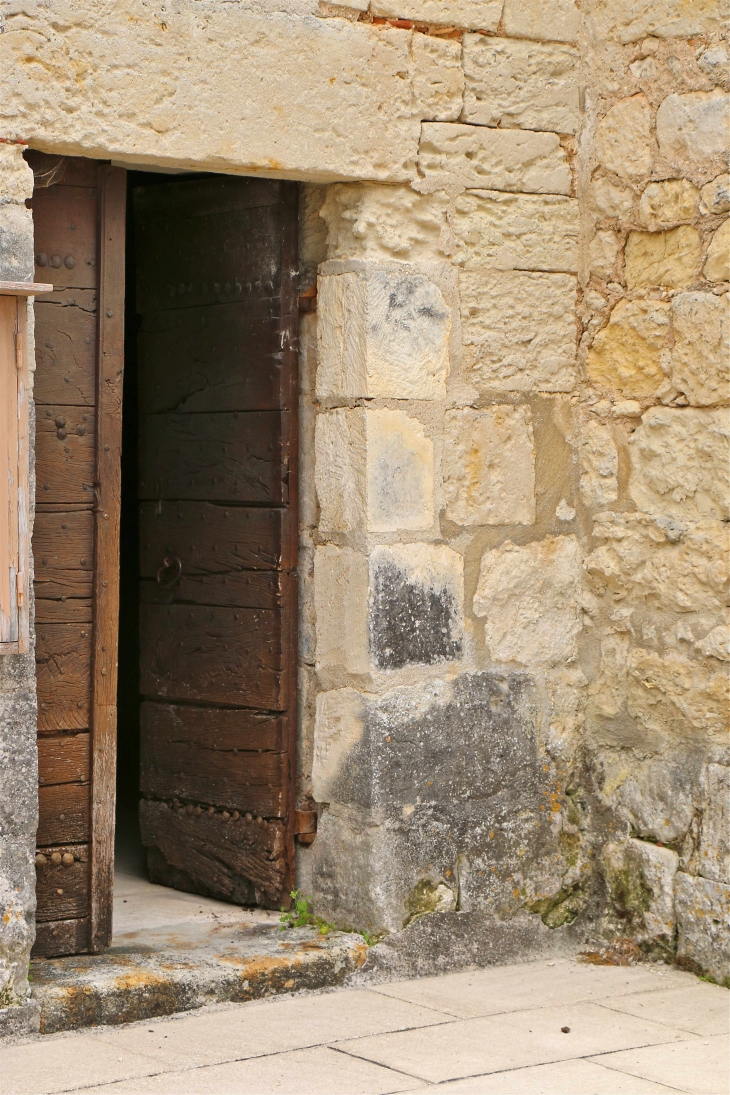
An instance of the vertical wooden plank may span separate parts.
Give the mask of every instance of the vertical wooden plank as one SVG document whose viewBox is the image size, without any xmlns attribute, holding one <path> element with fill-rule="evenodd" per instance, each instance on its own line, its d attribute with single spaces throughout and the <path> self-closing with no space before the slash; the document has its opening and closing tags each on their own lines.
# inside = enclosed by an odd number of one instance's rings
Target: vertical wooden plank
<svg viewBox="0 0 730 1095">
<path fill-rule="evenodd" d="M 299 531 L 298 474 L 298 416 L 299 394 L 298 364 L 299 324 L 298 297 L 298 207 L 299 189 L 296 183 L 286 183 L 282 185 L 281 222 L 281 342 L 284 353 L 282 376 L 282 405 L 290 411 L 282 417 L 289 436 L 283 437 L 284 457 L 288 465 L 288 501 L 282 549 L 283 564 L 286 570 L 283 601 L 282 638 L 287 689 L 287 718 L 286 723 L 288 763 L 286 850 L 286 876 L 284 905 L 289 906 L 289 895 L 295 885 L 295 835 L 297 790 L 298 664 L 298 589 L 297 570 Z"/>
<path fill-rule="evenodd" d="M 94 631 L 91 724 L 92 741 L 90 950 L 97 953 L 111 942 L 116 756 L 116 707 L 119 588 L 119 542 L 120 530 L 122 390 L 124 350 L 126 171 L 105 165 L 99 167 L 99 303 L 98 314 L 95 552 L 93 607 Z"/>
<path fill-rule="evenodd" d="M 27 323 L 28 300 L 17 298 L 16 362 L 18 383 L 17 396 L 18 436 L 18 468 L 17 491 L 18 523 L 18 565 L 17 588 L 18 623 L 18 653 L 27 653 L 30 648 L 29 604 L 30 536 L 29 462 L 30 458 L 29 437 L 30 422 L 28 384 Z"/>
</svg>

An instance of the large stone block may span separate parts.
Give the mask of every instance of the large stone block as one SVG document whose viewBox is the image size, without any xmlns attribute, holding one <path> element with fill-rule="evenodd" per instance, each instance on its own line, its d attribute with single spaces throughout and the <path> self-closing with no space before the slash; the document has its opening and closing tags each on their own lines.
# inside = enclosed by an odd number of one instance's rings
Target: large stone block
<svg viewBox="0 0 730 1095">
<path fill-rule="evenodd" d="M 698 276 L 701 253 L 701 236 L 694 227 L 684 225 L 667 231 L 649 233 L 633 231 L 629 233 L 625 250 L 625 279 L 629 290 L 647 287 L 660 286 L 671 288 L 683 288 L 691 284 Z"/>
<path fill-rule="evenodd" d="M 423 34 L 414 34 L 412 41 L 412 54 L 414 62 L 413 85 L 415 97 L 423 104 L 422 118 L 436 121 L 456 121 L 460 116 L 463 100 L 464 76 L 461 60 L 461 47 L 460 42 Z"/>
<path fill-rule="evenodd" d="M 424 399 L 444 398 L 449 365 L 449 340 L 451 328 L 451 312 L 440 289 L 425 275 L 406 270 L 397 271 L 370 266 L 366 270 L 324 275 L 319 280 L 318 327 L 319 359 L 316 388 L 318 399 L 337 399 L 382 397 Z"/>
<path fill-rule="evenodd" d="M 604 513 L 595 515 L 593 535 L 601 545 L 586 558 L 585 569 L 594 590 L 600 595 L 609 594 L 611 599 L 635 606 L 642 605 L 675 613 L 720 613 L 725 601 L 725 592 L 730 575 L 730 529 L 719 520 L 703 520 L 687 524 L 639 513 Z"/>
<path fill-rule="evenodd" d="M 620 239 L 614 231 L 608 230 L 601 230 L 596 232 L 589 246 L 589 261 L 591 274 L 606 281 L 612 280 L 615 266 L 620 250 Z"/>
<path fill-rule="evenodd" d="M 0 205 L 0 280 L 17 281 L 33 280 L 35 270 L 33 244 L 33 225 L 31 212 L 22 205 L 6 203 Z"/>
<path fill-rule="evenodd" d="M 691 4 L 684 0 L 597 0 L 591 5 L 588 23 L 589 29 L 596 38 L 613 38 L 622 43 L 638 42 L 648 36 L 663 38 L 685 38 L 720 31 L 726 26 L 730 11 L 726 0 L 692 0 Z"/>
<path fill-rule="evenodd" d="M 549 537 L 520 548 L 508 541 L 499 548 L 488 552 L 482 558 L 478 585 L 474 599 L 474 613 L 485 618 L 485 638 L 493 660 L 513 661 L 523 665 L 554 664 L 572 660 L 576 654 L 576 640 L 581 626 L 578 600 L 581 577 L 579 544 L 575 537 Z"/>
<path fill-rule="evenodd" d="M 674 885 L 678 864 L 677 853 L 664 847 L 630 838 L 624 844 L 610 843 L 603 848 L 604 870 L 613 908 L 622 925 L 623 933 L 627 934 L 646 950 L 658 957 L 673 958 L 675 929 L 674 896 Z"/>
<path fill-rule="evenodd" d="M 695 972 L 707 974 L 730 988 L 730 887 L 713 881 L 677 872 L 675 887 L 675 904 L 678 932 L 677 963 Z"/>
<path fill-rule="evenodd" d="M 380 532 L 432 528 L 434 517 L 433 444 L 418 421 L 397 410 L 368 410 L 358 408 L 350 410 L 338 409 L 317 416 L 315 439 L 316 460 L 315 474 L 320 511 L 319 529 L 322 534 L 361 530 Z"/>
<path fill-rule="evenodd" d="M 30 140 L 53 133 L 58 150 L 100 158 L 125 157 L 130 164 L 154 164 L 320 181 L 369 178 L 392 182 L 409 180 L 413 176 L 420 121 L 440 116 L 443 100 L 422 64 L 416 81 L 421 54 L 413 48 L 413 34 L 390 27 L 269 10 L 252 10 L 252 4 L 222 4 L 211 20 L 201 19 L 199 3 L 182 3 L 165 22 L 142 0 L 105 9 L 102 35 L 99 31 L 99 7 L 93 0 L 81 0 L 58 19 L 59 11 L 19 12 L 13 31 L 0 45 L 0 97 L 4 105 L 5 136 Z M 71 55 L 86 78 L 77 80 L 66 62 Z"/>
<path fill-rule="evenodd" d="M 455 238 L 454 261 L 468 270 L 487 268 L 506 270 L 526 270 L 573 273 L 577 272 L 579 223 L 578 204 L 575 199 L 559 196 L 514 195 L 500 192 L 475 190 L 458 198 L 455 203 L 453 229 Z"/>
<path fill-rule="evenodd" d="M 606 796 L 619 804 L 633 830 L 639 837 L 664 843 L 683 841 L 694 819 L 698 805 L 698 789 L 700 782 L 702 758 L 699 751 L 676 743 L 669 754 L 651 757 L 631 766 L 629 775 L 617 790 L 615 796 Z M 629 754 L 624 753 L 621 758 L 622 767 L 626 767 Z"/>
<path fill-rule="evenodd" d="M 592 381 L 608 388 L 627 398 L 636 398 L 654 394 L 666 378 L 661 366 L 662 352 L 668 344 L 670 325 L 670 305 L 661 301 L 624 299 L 618 302 L 611 313 L 608 324 L 597 333 L 587 356 L 587 372 Z"/>
<path fill-rule="evenodd" d="M 699 872 L 706 878 L 730 885 L 730 766 L 715 764 L 710 764 L 706 772 L 699 855 Z"/>
<path fill-rule="evenodd" d="M 580 127 L 581 117 L 579 98 L 579 51 L 568 46 L 551 45 L 471 34 L 464 37 L 463 60 L 466 82 L 465 87 L 463 120 L 480 125 L 575 134 Z"/>
<path fill-rule="evenodd" d="M 690 658 L 673 651 L 662 653 L 642 647 L 634 647 L 628 654 L 628 711 L 657 741 L 666 740 L 667 733 L 682 738 L 690 727 L 706 740 L 725 742 L 727 737 L 727 712 L 730 706 L 730 684 L 726 665 L 712 658 L 702 659 Z"/>
<path fill-rule="evenodd" d="M 0 149 L 0 204 L 13 203 L 19 205 L 23 203 L 32 196 L 34 178 L 32 170 L 23 158 L 23 146 L 19 145 L 1 144 Z"/>
<path fill-rule="evenodd" d="M 730 416 L 726 410 L 716 410 L 652 408 L 643 415 L 641 424 L 629 439 L 632 469 L 629 491 L 639 510 L 660 516 L 669 516 L 691 521 L 709 517 L 725 520 L 730 513 Z"/>
<path fill-rule="evenodd" d="M 661 154 L 669 160 L 689 160 L 695 168 L 711 164 L 716 158 L 727 155 L 727 134 L 730 127 L 730 94 L 716 89 L 711 92 L 696 91 L 683 94 L 672 94 L 663 100 L 657 112 L 656 129 Z"/>
<path fill-rule="evenodd" d="M 504 0 L 503 20 L 504 30 L 507 36 L 555 42 L 575 42 L 579 39 L 581 24 L 581 15 L 574 0 Z"/>
<path fill-rule="evenodd" d="M 730 297 L 701 292 L 679 293 L 672 301 L 672 318 L 674 345 L 672 349 L 670 379 L 677 391 L 684 394 L 692 405 L 705 406 L 728 402 L 730 395 Z"/>
<path fill-rule="evenodd" d="M 720 214 L 730 211 L 730 174 L 723 173 L 701 188 L 701 209 L 703 213 Z"/>
<path fill-rule="evenodd" d="M 604 507 L 616 501 L 618 496 L 618 454 L 612 432 L 607 425 L 590 416 L 581 429 L 580 446 L 580 460 L 581 464 L 580 489 L 584 503 L 588 508 Z"/>
<path fill-rule="evenodd" d="M 446 504 L 446 516 L 457 524 L 465 526 L 533 524 L 536 516 L 535 487 L 535 452 L 530 407 L 496 405 L 479 411 L 468 408 L 449 411 L 446 416 L 444 447 L 444 489 Z"/>
<path fill-rule="evenodd" d="M 615 181 L 603 176 L 598 176 L 591 184 L 589 192 L 590 201 L 595 211 L 600 217 L 614 219 L 626 219 L 632 211 L 634 200 L 634 192 L 627 187 L 618 185 Z"/>
<path fill-rule="evenodd" d="M 350 549 L 327 545 L 316 548 L 314 567 L 314 603 L 316 615 L 316 670 L 340 673 L 367 673 L 370 667 L 368 655 L 367 630 L 368 567 L 367 557 Z"/>
<path fill-rule="evenodd" d="M 447 546 L 415 543 L 375 548 L 370 555 L 370 590 L 368 602 L 368 621 L 371 660 L 376 668 L 386 670 L 399 669 L 412 665 L 430 665 L 461 658 L 463 631 L 463 557 Z"/>
<path fill-rule="evenodd" d="M 697 216 L 700 192 L 688 179 L 673 179 L 660 182 L 650 183 L 644 191 L 639 203 L 639 221 L 646 228 L 652 231 L 692 221 Z"/>
<path fill-rule="evenodd" d="M 598 123 L 595 139 L 595 154 L 599 163 L 619 176 L 630 179 L 640 178 L 650 172 L 657 150 L 652 131 L 652 110 L 647 98 L 641 93 L 618 101 Z"/>
<path fill-rule="evenodd" d="M 705 277 L 710 281 L 730 281 L 730 220 L 726 220 L 714 234 L 708 247 L 707 256 L 703 271 Z"/>
<path fill-rule="evenodd" d="M 468 28 L 493 32 L 497 29 L 501 15 L 503 0 L 371 0 L 370 9 L 372 14 L 397 19 L 408 19 L 420 24 L 429 24 Z"/>
<path fill-rule="evenodd" d="M 34 840 L 15 840 L 8 838 L 0 841 L 0 922 L 2 930 L 0 937 L 0 1000 L 3 1006 L 19 1005 L 27 999 L 29 992 L 27 975 L 29 957 L 35 934 L 34 920 L 36 909 L 34 851 Z"/>
<path fill-rule="evenodd" d="M 572 178 L 567 156 L 556 134 L 439 123 L 423 124 L 418 160 L 419 171 L 427 188 L 451 186 L 534 193 L 571 194 Z"/>
<path fill-rule="evenodd" d="M 386 186 L 370 183 L 329 185 L 320 213 L 327 225 L 327 252 L 330 260 L 387 260 L 408 261 L 444 259 L 443 245 L 446 232 L 446 202 L 437 195 L 422 195 L 408 186 Z"/>
<path fill-rule="evenodd" d="M 465 364 L 480 390 L 567 392 L 573 390 L 576 380 L 576 324 L 575 315 L 577 288 L 575 276 L 562 274 L 480 270 L 460 272 L 459 289 Z"/>
</svg>

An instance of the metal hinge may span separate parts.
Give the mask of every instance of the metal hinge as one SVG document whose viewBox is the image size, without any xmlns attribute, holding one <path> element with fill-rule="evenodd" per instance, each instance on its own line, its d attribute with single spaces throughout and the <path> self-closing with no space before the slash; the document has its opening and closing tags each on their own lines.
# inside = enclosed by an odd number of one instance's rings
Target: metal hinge
<svg viewBox="0 0 730 1095">
<path fill-rule="evenodd" d="M 306 845 L 312 844 L 316 836 L 318 815 L 315 810 L 305 809 L 295 811 L 295 834 L 299 843 Z"/>
</svg>

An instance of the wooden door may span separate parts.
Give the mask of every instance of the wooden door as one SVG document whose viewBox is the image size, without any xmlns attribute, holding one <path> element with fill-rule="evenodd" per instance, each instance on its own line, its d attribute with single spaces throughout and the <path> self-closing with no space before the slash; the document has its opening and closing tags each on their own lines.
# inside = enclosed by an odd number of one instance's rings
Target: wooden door
<svg viewBox="0 0 730 1095">
<path fill-rule="evenodd" d="M 293 880 L 296 634 L 297 493 L 296 489 L 297 185 L 254 179 L 208 177 L 141 187 L 134 192 L 138 314 L 139 422 L 141 725 L 141 825 L 152 881 L 237 902 L 276 907 L 285 902 Z"/>
<path fill-rule="evenodd" d="M 29 152 L 27 158 L 37 176 L 32 202 L 35 237 L 36 280 L 51 282 L 55 291 L 35 303 L 36 508 L 33 539 L 38 709 L 39 825 L 37 836 L 37 935 L 34 953 L 47 956 L 100 950 L 110 943 L 114 829 L 120 455 L 123 346 L 126 172 L 95 161 Z"/>
</svg>

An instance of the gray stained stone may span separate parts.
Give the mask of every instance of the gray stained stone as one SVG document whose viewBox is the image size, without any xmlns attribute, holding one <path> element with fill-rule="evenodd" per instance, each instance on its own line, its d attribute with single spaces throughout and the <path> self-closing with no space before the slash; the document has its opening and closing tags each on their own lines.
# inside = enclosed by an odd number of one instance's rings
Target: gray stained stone
<svg viewBox="0 0 730 1095">
<path fill-rule="evenodd" d="M 379 669 L 400 669 L 408 665 L 426 665 L 460 657 L 462 650 L 461 630 L 457 605 L 452 592 L 447 589 L 433 589 L 408 580 L 403 572 L 392 562 L 382 561 L 375 570 L 369 613 L 370 652 L 374 663 Z"/>
</svg>

